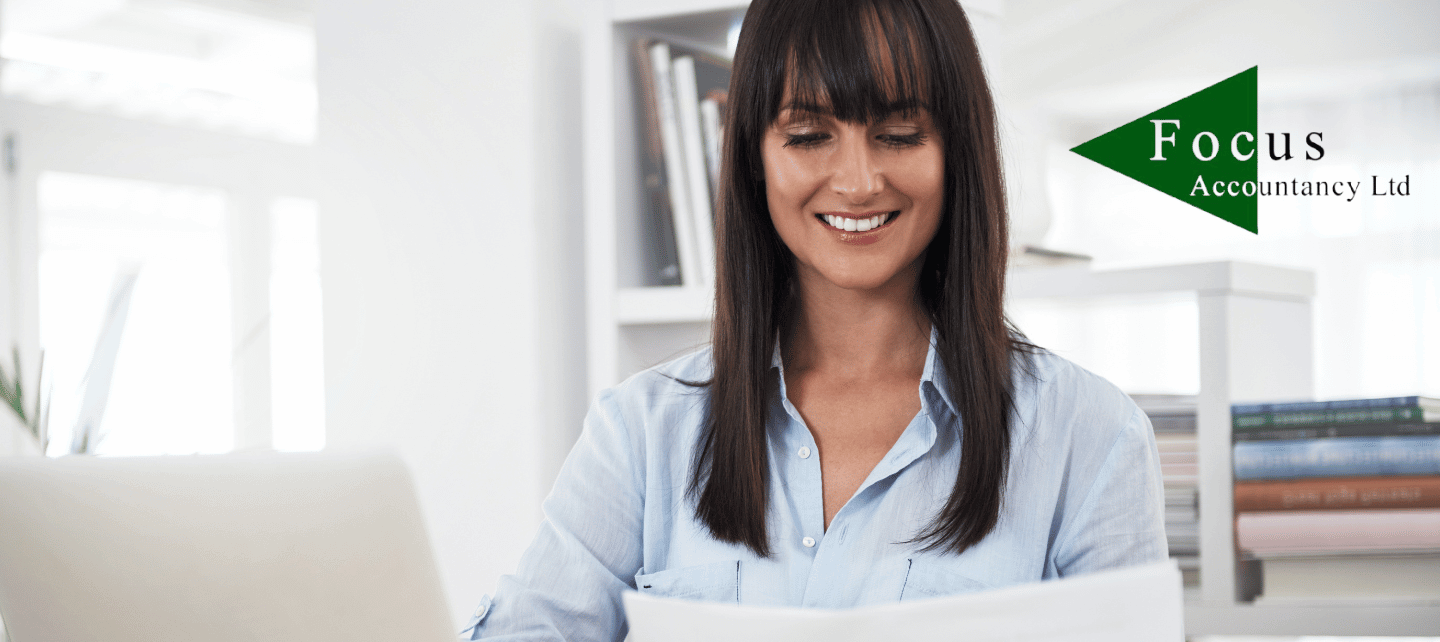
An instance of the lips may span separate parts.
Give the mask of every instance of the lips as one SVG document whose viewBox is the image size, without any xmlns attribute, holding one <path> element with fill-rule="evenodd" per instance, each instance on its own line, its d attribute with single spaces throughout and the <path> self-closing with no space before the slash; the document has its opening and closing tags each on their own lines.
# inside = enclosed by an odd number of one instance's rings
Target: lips
<svg viewBox="0 0 1440 642">
<path fill-rule="evenodd" d="M 834 214 L 830 213 L 816 214 L 816 218 L 834 230 L 846 232 L 867 232 L 885 225 L 891 222 L 899 215 L 899 211 L 875 213 L 869 216 L 855 216 L 847 214 Z"/>
</svg>

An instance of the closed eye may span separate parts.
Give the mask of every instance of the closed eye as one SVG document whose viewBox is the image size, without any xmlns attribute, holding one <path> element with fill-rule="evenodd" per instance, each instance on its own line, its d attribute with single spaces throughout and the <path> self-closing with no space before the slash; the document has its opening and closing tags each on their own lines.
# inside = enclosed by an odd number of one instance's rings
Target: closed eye
<svg viewBox="0 0 1440 642">
<path fill-rule="evenodd" d="M 925 142 L 927 137 L 923 132 L 917 132 L 912 134 L 884 134 L 877 136 L 877 139 L 888 146 L 898 148 L 918 146 Z"/>
<path fill-rule="evenodd" d="M 786 147 L 805 147 L 812 146 L 829 139 L 829 134 L 825 133 L 807 133 L 803 134 L 786 134 L 786 141 L 783 146 Z"/>
</svg>

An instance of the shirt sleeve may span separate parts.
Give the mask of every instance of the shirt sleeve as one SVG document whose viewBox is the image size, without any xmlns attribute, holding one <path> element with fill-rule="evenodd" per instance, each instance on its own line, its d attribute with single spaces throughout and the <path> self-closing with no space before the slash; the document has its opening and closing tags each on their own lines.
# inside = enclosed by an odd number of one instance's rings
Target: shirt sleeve
<svg viewBox="0 0 1440 642">
<path fill-rule="evenodd" d="M 517 573 L 501 577 L 496 594 L 482 603 L 461 639 L 512 640 L 620 641 L 627 632 L 621 601 L 622 592 L 633 587 L 634 577 L 642 563 L 643 470 L 644 436 L 627 431 L 613 389 L 601 393 L 587 415 L 580 438 L 561 469 L 554 488 L 543 504 L 544 518 L 537 535 L 521 559 Z"/>
<path fill-rule="evenodd" d="M 1055 541 L 1054 563 L 1060 577 L 1161 561 L 1168 557 L 1168 549 L 1164 526 L 1164 493 L 1157 449 L 1148 417 L 1136 406 L 1110 446 L 1081 500 L 1073 517 Z"/>
</svg>

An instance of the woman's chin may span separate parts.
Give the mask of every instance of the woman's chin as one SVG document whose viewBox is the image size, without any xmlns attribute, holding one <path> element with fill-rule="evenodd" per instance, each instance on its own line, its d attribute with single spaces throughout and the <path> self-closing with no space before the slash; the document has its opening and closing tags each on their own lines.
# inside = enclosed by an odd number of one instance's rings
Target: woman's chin
<svg viewBox="0 0 1440 642">
<path fill-rule="evenodd" d="M 820 270 L 819 275 L 825 284 L 835 289 L 856 293 L 881 292 L 894 285 L 896 274 L 896 270 L 852 269 L 840 269 L 838 270 Z"/>
</svg>

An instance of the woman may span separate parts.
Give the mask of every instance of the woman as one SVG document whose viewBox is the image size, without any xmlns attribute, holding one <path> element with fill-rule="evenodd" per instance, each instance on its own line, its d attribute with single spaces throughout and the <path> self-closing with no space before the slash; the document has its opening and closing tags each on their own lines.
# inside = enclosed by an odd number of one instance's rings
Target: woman
<svg viewBox="0 0 1440 642">
<path fill-rule="evenodd" d="M 614 640 L 626 633 L 620 595 L 627 590 L 734 603 L 842 608 L 968 592 L 1165 559 L 1158 457 L 1148 421 L 1127 396 L 1099 378 L 1023 341 L 1005 323 L 1002 307 L 1007 234 L 993 107 L 970 29 L 955 0 L 756 0 L 747 12 L 735 57 L 719 210 L 716 312 L 712 347 L 635 376 L 600 395 L 545 507 L 546 520 L 521 565 L 477 611 L 472 637 Z"/>
</svg>

